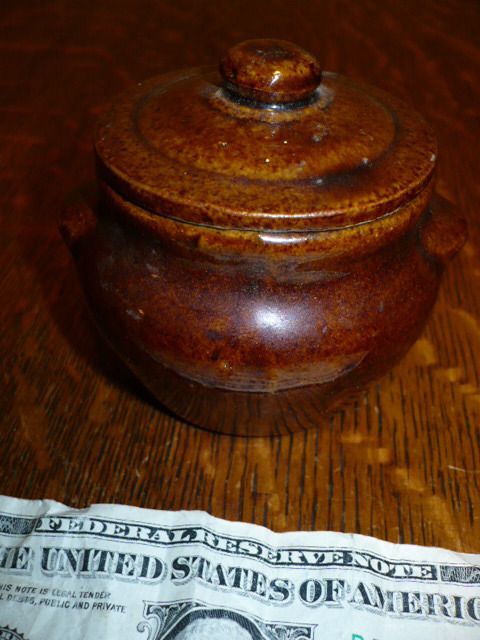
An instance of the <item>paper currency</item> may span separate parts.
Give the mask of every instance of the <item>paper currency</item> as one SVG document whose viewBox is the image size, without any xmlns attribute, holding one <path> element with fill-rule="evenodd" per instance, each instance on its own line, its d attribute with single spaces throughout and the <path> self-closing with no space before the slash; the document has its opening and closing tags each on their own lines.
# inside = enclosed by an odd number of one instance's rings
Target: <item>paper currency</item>
<svg viewBox="0 0 480 640">
<path fill-rule="evenodd" d="M 455 553 L 447 550 L 394 544 L 363 536 L 326 532 L 275 533 L 263 527 L 217 519 L 203 512 L 167 512 L 112 505 L 95 505 L 80 511 L 52 501 L 26 501 L 0 496 L 0 640 L 368 640 L 480 640 L 480 556 Z"/>
</svg>

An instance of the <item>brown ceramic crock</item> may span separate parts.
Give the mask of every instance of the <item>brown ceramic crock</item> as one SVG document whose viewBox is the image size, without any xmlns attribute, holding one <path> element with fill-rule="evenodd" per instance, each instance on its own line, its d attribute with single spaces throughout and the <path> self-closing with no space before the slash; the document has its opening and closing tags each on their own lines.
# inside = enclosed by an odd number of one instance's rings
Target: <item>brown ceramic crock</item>
<svg viewBox="0 0 480 640">
<path fill-rule="evenodd" d="M 153 78 L 115 101 L 98 126 L 95 143 L 100 197 L 93 208 L 82 202 L 66 210 L 61 227 L 74 256 L 89 303 L 100 330 L 137 376 L 163 404 L 188 421 L 219 432 L 247 435 L 277 434 L 317 425 L 319 416 L 395 364 L 417 338 L 434 303 L 443 267 L 465 242 L 465 220 L 445 201 L 433 194 L 437 146 L 431 130 L 413 110 L 387 93 L 321 70 L 314 56 L 285 41 L 257 40 L 234 46 L 216 68 L 198 68 Z"/>
</svg>

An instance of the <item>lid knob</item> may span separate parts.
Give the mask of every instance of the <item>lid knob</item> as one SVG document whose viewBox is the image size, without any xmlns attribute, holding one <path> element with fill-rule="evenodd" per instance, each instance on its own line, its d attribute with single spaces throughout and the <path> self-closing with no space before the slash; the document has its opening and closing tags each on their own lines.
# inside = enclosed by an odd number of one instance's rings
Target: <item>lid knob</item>
<svg viewBox="0 0 480 640">
<path fill-rule="evenodd" d="M 321 80 L 321 71 L 319 63 L 315 57 L 300 47 L 287 41 L 271 39 L 257 39 L 245 41 L 232 47 L 220 63 L 220 71 L 225 82 L 225 88 L 236 96 L 269 105 L 304 102 L 312 97 Z"/>
</svg>

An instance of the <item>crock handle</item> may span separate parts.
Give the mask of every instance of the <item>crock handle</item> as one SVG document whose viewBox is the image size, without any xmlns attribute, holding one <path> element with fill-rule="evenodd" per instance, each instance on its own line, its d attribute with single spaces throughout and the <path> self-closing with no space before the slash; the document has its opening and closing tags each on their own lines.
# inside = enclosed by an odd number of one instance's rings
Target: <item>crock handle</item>
<svg viewBox="0 0 480 640">
<path fill-rule="evenodd" d="M 97 223 L 97 218 L 92 207 L 87 202 L 84 198 L 79 197 L 64 208 L 59 221 L 59 228 L 62 236 L 69 249 L 73 250 L 79 241 L 93 231 Z"/>
<path fill-rule="evenodd" d="M 467 227 L 465 218 L 452 203 L 437 194 L 432 199 L 430 211 L 420 230 L 420 241 L 427 254 L 445 265 L 450 260 L 458 253 L 465 243 L 467 239 Z"/>
</svg>

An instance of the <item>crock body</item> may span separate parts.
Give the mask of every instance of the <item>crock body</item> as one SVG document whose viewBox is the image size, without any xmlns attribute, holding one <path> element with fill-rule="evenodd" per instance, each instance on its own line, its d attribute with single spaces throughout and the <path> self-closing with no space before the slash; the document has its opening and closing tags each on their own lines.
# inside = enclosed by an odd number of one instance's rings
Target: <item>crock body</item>
<svg viewBox="0 0 480 640">
<path fill-rule="evenodd" d="M 416 339 L 434 302 L 443 265 L 457 252 L 466 238 L 463 219 L 441 199 L 432 204 L 437 148 L 433 131 L 412 108 L 383 91 L 323 70 L 314 56 L 289 42 L 263 39 L 244 42 L 231 48 L 218 65 L 175 72 L 152 78 L 117 98 L 100 118 L 94 140 L 100 198 L 95 208 L 73 207 L 63 220 L 63 233 L 74 254 L 86 294 L 100 330 L 146 386 L 166 406 L 187 421 L 221 432 L 248 435 L 275 434 L 318 425 L 320 415 L 391 367 Z"/>
<path fill-rule="evenodd" d="M 426 192 L 393 218 L 330 233 L 275 233 L 252 231 L 217 230 L 153 216 L 104 188 L 97 209 L 86 216 L 90 222 L 85 232 L 71 242 L 81 280 L 99 329 L 147 388 L 174 413 L 195 424 L 215 431 L 244 435 L 278 434 L 318 425 L 320 416 L 366 383 L 387 371 L 415 341 L 435 300 L 443 265 L 441 258 L 426 252 L 424 239 L 431 215 Z"/>
</svg>

